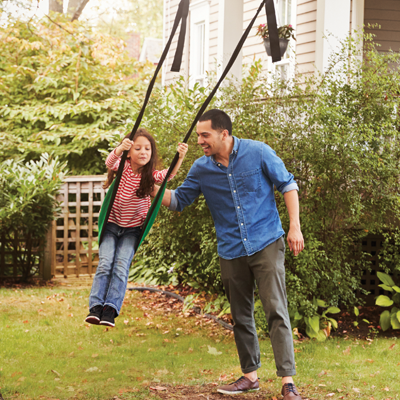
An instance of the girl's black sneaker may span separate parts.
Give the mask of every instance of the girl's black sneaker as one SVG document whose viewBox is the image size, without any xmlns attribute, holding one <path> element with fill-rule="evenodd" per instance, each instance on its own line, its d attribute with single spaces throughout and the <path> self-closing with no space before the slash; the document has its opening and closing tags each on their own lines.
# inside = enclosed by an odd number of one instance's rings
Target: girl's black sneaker
<svg viewBox="0 0 400 400">
<path fill-rule="evenodd" d="M 98 305 L 91 308 L 89 313 L 85 320 L 85 322 L 96 325 L 99 325 L 102 316 L 103 306 L 99 305 Z"/>
<path fill-rule="evenodd" d="M 113 307 L 109 306 L 105 306 L 103 309 L 102 316 L 101 315 L 100 325 L 103 325 L 113 327 L 115 326 L 115 318 L 117 317 L 117 313 L 115 309 Z"/>
</svg>

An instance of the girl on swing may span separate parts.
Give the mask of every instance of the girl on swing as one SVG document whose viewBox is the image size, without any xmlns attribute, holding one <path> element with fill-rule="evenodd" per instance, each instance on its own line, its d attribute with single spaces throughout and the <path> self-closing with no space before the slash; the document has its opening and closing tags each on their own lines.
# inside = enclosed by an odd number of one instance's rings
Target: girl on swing
<svg viewBox="0 0 400 400">
<path fill-rule="evenodd" d="M 126 136 L 118 147 L 109 154 L 106 160 L 108 175 L 104 188 L 108 188 L 111 184 L 119 167 L 121 155 L 125 150 L 129 151 L 115 199 L 108 221 L 104 226 L 103 238 L 99 250 L 99 262 L 93 282 L 89 300 L 89 306 L 90 312 L 85 321 L 92 324 L 115 327 L 114 319 L 119 315 L 126 289 L 130 265 L 141 235 L 141 228 L 151 205 L 150 195 L 153 194 L 155 183 L 161 184 L 167 173 L 167 169 L 160 171 L 155 169 L 158 161 L 155 140 L 145 129 L 138 129 L 132 141 Z M 187 144 L 179 143 L 178 147 L 179 159 L 169 179 L 173 178 L 179 170 L 188 148 Z"/>
</svg>

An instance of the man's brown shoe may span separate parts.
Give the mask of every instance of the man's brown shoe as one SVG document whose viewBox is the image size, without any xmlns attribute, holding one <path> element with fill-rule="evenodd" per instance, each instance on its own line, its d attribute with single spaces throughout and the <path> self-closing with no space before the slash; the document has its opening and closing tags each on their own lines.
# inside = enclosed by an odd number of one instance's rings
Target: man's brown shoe
<svg viewBox="0 0 400 400">
<path fill-rule="evenodd" d="M 287 383 L 283 385 L 281 393 L 283 396 L 283 400 L 300 400 L 302 399 L 296 387 L 293 383 Z"/>
<path fill-rule="evenodd" d="M 259 390 L 259 383 L 258 379 L 254 382 L 253 382 L 243 375 L 241 378 L 240 378 L 236 381 L 230 384 L 222 386 L 217 389 L 218 392 L 224 394 L 238 394 L 251 391 L 255 391 Z"/>
</svg>

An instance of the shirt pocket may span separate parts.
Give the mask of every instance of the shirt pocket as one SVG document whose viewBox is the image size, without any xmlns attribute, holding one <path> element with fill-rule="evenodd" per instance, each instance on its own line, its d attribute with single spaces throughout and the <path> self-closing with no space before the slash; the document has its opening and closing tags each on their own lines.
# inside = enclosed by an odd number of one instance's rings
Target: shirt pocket
<svg viewBox="0 0 400 400">
<path fill-rule="evenodd" d="M 261 169 L 259 168 L 254 170 L 243 172 L 240 175 L 242 179 L 243 185 L 246 193 L 254 193 L 258 191 L 261 187 Z"/>
</svg>

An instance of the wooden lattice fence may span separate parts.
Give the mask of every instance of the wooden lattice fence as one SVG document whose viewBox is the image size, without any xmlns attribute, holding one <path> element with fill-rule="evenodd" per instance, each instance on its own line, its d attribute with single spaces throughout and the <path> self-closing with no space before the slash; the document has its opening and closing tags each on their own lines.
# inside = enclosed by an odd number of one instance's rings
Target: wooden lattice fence
<svg viewBox="0 0 400 400">
<path fill-rule="evenodd" d="M 66 178 L 57 198 L 61 203 L 62 212 L 52 224 L 51 233 L 48 238 L 51 242 L 51 275 L 57 278 L 64 277 L 91 277 L 95 273 L 98 262 L 98 220 L 100 208 L 105 196 L 105 191 L 102 186 L 105 180 L 105 176 L 72 176 Z"/>
</svg>

